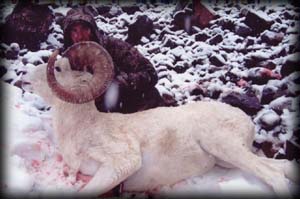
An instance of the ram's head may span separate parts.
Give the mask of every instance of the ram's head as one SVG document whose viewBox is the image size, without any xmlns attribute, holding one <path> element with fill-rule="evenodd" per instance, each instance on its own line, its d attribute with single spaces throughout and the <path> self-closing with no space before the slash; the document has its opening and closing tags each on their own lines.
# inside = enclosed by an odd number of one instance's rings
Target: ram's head
<svg viewBox="0 0 300 199">
<path fill-rule="evenodd" d="M 82 42 L 74 44 L 63 53 L 63 58 L 56 61 L 56 58 L 58 54 L 58 50 L 54 51 L 50 57 L 48 63 L 37 66 L 28 76 L 34 92 L 44 98 L 48 103 L 52 103 L 53 95 L 64 101 L 72 103 L 85 103 L 93 100 L 102 95 L 112 80 L 113 74 L 113 63 L 111 58 L 107 51 L 97 43 L 88 41 L 89 42 Z"/>
</svg>

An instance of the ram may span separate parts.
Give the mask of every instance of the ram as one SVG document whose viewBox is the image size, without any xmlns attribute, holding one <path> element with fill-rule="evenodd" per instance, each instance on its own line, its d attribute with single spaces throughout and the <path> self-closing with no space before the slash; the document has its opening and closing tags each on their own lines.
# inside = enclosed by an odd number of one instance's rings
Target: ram
<svg viewBox="0 0 300 199">
<path fill-rule="evenodd" d="M 195 102 L 176 107 L 161 107 L 130 114 L 110 113 L 98 112 L 94 104 L 94 99 L 102 94 L 108 86 L 113 75 L 113 63 L 108 53 L 100 46 L 93 42 L 81 42 L 71 47 L 63 55 L 69 58 L 69 63 L 65 58 L 56 61 L 58 51 L 54 52 L 49 59 L 48 64 L 38 65 L 30 76 L 33 90 L 52 105 L 54 130 L 59 149 L 66 163 L 74 170 L 93 177 L 79 192 L 98 195 L 107 191 L 124 181 L 124 189 L 130 191 L 139 191 L 150 190 L 162 185 L 170 185 L 189 177 L 203 174 L 211 169 L 216 165 L 239 168 L 256 176 L 272 187 L 275 192 L 282 194 L 289 192 L 288 181 L 286 177 L 292 178 L 294 174 L 293 166 L 289 160 L 279 160 L 260 157 L 250 151 L 254 136 L 254 125 L 249 117 L 239 109 L 220 102 L 208 101 Z M 85 72 L 88 68 L 92 73 Z"/>
</svg>

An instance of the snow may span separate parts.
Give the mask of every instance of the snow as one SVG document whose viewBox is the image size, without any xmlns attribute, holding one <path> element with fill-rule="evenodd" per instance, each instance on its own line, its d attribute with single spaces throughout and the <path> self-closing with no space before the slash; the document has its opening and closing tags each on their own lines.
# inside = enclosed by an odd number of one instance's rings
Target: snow
<svg viewBox="0 0 300 199">
<path fill-rule="evenodd" d="M 249 36 L 245 38 L 215 25 L 209 28 L 201 29 L 197 27 L 190 27 L 187 20 L 186 27 L 207 35 L 211 38 L 217 34 L 222 34 L 223 41 L 216 45 L 210 45 L 208 41 L 195 41 L 195 35 L 189 35 L 183 30 L 171 30 L 170 25 L 175 5 L 162 5 L 158 6 L 142 6 L 140 11 L 130 15 L 124 13 L 110 18 L 95 16 L 97 26 L 109 35 L 123 40 L 127 39 L 127 25 L 135 22 L 138 16 L 145 15 L 152 19 L 154 24 L 158 26 L 150 37 L 142 37 L 141 42 L 136 47 L 154 66 L 158 74 L 159 79 L 156 87 L 162 95 L 173 96 L 179 105 L 198 100 L 212 100 L 206 95 L 195 96 L 190 94 L 196 87 L 210 94 L 218 90 L 222 93 L 217 100 L 231 92 L 245 93 L 245 89 L 237 84 L 229 81 L 227 76 L 225 82 L 219 80 L 229 71 L 240 78 L 246 78 L 252 69 L 248 69 L 243 66 L 245 58 L 256 58 L 264 60 L 271 60 L 277 65 L 273 72 L 280 72 L 280 67 L 286 60 L 295 61 L 299 58 L 299 53 L 272 58 L 283 50 L 290 51 L 290 45 L 295 45 L 299 37 L 297 28 L 290 25 L 292 21 L 281 18 L 283 22 L 280 26 L 272 25 L 271 30 L 285 27 L 287 30 L 282 42 L 277 46 L 267 46 L 256 37 Z M 16 42 L 9 45 L 1 44 L 1 48 L 5 51 L 11 50 L 19 52 L 17 59 L 13 60 L 4 58 L 1 63 L 7 69 L 7 73 L 1 78 L 1 85 L 4 95 L 2 100 L 5 105 L 4 111 L 5 137 L 5 184 L 7 192 L 20 192 L 32 195 L 43 195 L 51 192 L 70 193 L 78 191 L 85 183 L 77 178 L 75 174 L 65 165 L 56 145 L 53 133 L 51 107 L 39 96 L 24 91 L 13 85 L 23 77 L 22 71 L 26 72 L 44 62 L 43 58 L 48 58 L 53 50 L 47 50 L 62 47 L 63 32 L 61 26 L 54 22 L 51 26 L 52 31 L 45 42 L 41 43 L 41 50 L 34 52 L 21 48 Z M 292 96 L 281 96 L 264 106 L 262 110 L 252 117 L 256 127 L 255 142 L 260 143 L 267 141 L 277 144 L 295 140 L 294 132 L 299 131 L 299 96 L 291 97 L 299 92 L 299 86 L 294 82 L 299 76 L 299 71 L 281 79 L 271 80 L 265 85 L 250 85 L 260 100 L 264 86 L 272 88 L 277 92 L 282 85 L 287 85 L 287 89 Z M 223 194 L 235 192 L 245 194 L 250 192 L 272 194 L 270 188 L 257 178 L 237 169 L 227 169 L 216 167 L 213 170 L 202 176 L 192 177 L 174 185 L 161 187 L 158 191 L 163 194 L 173 194 L 177 196 L 181 193 L 203 193 L 210 192 Z M 234 21 L 235 24 L 243 25 L 244 17 L 239 17 L 240 11 L 244 8 L 250 8 L 261 17 L 268 21 L 274 19 L 287 9 L 292 9 L 291 5 L 280 5 L 275 3 L 267 6 L 265 12 L 256 11 L 261 5 L 242 5 L 240 10 L 235 7 L 227 7 L 222 4 L 214 5 L 215 11 L 222 18 Z M 106 98 L 106 105 L 112 108 L 115 104 L 114 99 L 118 94 L 113 84 L 111 89 Z M 65 16 L 70 8 L 65 5 L 50 8 L 53 12 Z M 215 56 L 226 66 L 218 68 L 214 68 L 209 61 L 210 56 Z M 11 4 L 2 10 L 1 22 L 10 13 L 15 5 Z M 280 120 L 280 124 L 272 130 L 263 129 L 260 122 L 271 125 Z M 181 73 L 175 72 L 178 67 L 187 65 L 187 70 Z M 246 46 L 248 40 L 253 40 L 253 45 Z M 277 148 L 281 154 L 285 153 L 284 148 Z M 176 47 L 169 47 L 168 42 L 174 43 Z M 275 11 L 270 15 L 265 15 L 271 9 Z M 202 61 L 191 67 L 193 62 L 198 60 Z M 111 12 L 118 12 L 118 8 L 114 7 Z M 93 165 L 92 165 L 88 172 L 92 173 Z M 294 11 L 289 11 L 290 14 L 295 15 Z M 162 32 L 166 33 L 159 39 Z M 277 137 L 273 135 L 280 131 Z M 248 52 L 242 52 L 247 48 Z M 260 149 L 257 153 L 262 153 Z"/>
<path fill-rule="evenodd" d="M 43 62 L 42 57 L 49 57 L 52 53 L 51 51 L 47 50 L 41 50 L 37 52 L 29 52 L 24 55 L 24 57 L 28 62 L 33 64 L 36 63 L 44 63 L 44 60 Z"/>
<path fill-rule="evenodd" d="M 271 110 L 272 111 L 268 111 L 263 114 L 261 118 L 261 121 L 270 126 L 274 124 L 275 123 L 279 122 L 280 118 L 280 116 L 278 116 L 276 112 Z"/>
</svg>

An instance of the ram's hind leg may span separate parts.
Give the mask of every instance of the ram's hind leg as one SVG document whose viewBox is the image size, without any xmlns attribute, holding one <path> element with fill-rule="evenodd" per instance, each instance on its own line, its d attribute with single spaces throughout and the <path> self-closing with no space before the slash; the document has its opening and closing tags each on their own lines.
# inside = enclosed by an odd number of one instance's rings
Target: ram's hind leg
<svg viewBox="0 0 300 199">
<path fill-rule="evenodd" d="M 254 154 L 246 147 L 239 143 L 240 140 L 231 140 L 230 143 L 223 140 L 215 141 L 215 143 L 207 142 L 209 143 L 203 142 L 200 143 L 203 148 L 209 153 L 213 155 L 217 158 L 230 164 L 236 167 L 253 174 L 261 179 L 266 183 L 272 187 L 274 191 L 280 195 L 285 194 L 289 194 L 288 182 L 285 177 L 285 173 L 283 167 L 279 164 L 275 164 L 274 162 L 270 161 L 266 158 L 258 156 Z"/>
</svg>

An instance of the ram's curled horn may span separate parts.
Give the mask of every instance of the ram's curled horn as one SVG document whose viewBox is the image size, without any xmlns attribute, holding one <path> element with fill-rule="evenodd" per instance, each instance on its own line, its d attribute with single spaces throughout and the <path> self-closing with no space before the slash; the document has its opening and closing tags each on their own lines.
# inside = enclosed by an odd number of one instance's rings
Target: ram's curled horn
<svg viewBox="0 0 300 199">
<path fill-rule="evenodd" d="M 71 89 L 65 88 L 58 82 L 55 76 L 55 61 L 58 54 L 58 49 L 50 56 L 47 67 L 47 77 L 48 85 L 52 90 L 59 98 L 63 100 L 71 103 L 75 103 L 79 104 L 88 102 L 93 100 L 103 94 L 110 83 L 113 77 L 113 65 L 112 58 L 104 48 L 95 42 L 89 41 L 80 42 L 73 45 L 66 50 L 62 55 L 68 58 L 71 65 L 71 68 L 77 70 L 90 69 L 93 75 L 91 82 L 87 83 L 91 85 L 84 89 L 79 86 Z"/>
</svg>

